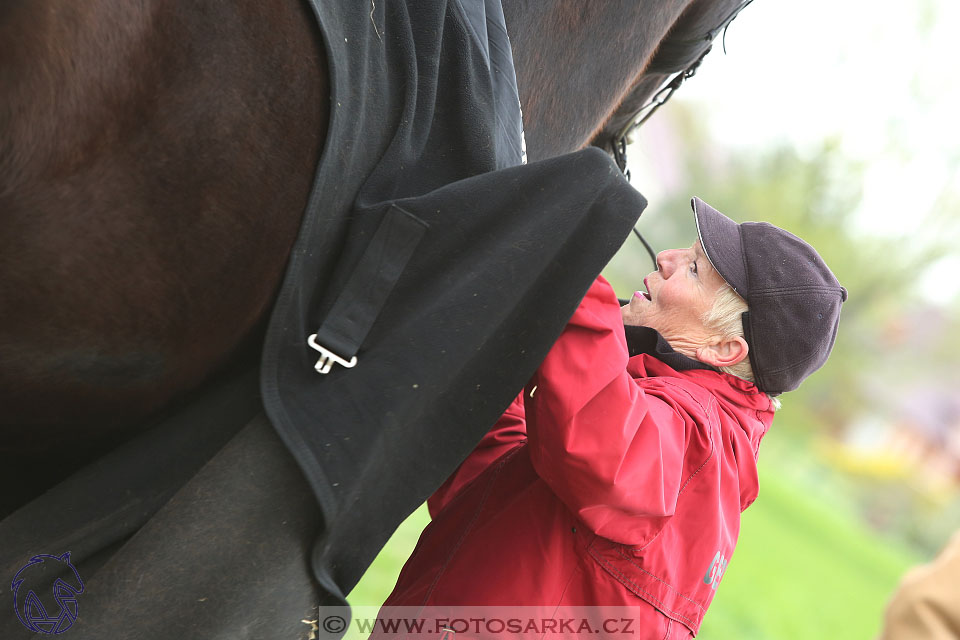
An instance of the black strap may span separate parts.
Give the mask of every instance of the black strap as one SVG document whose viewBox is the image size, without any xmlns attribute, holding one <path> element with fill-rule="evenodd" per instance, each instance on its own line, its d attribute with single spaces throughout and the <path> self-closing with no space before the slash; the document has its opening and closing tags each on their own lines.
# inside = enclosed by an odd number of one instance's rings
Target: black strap
<svg viewBox="0 0 960 640">
<path fill-rule="evenodd" d="M 629 355 L 632 357 L 643 353 L 651 355 L 677 371 L 681 371 L 697 369 L 719 370 L 712 366 L 689 357 L 674 350 L 658 331 L 649 327 L 641 326 L 625 325 L 625 332 Z"/>
<path fill-rule="evenodd" d="M 322 354 L 316 366 L 318 372 L 327 373 L 335 362 L 346 367 L 353 367 L 357 361 L 355 357 L 406 265 L 429 225 L 395 204 L 392 204 L 320 328 L 307 340 L 310 346 Z"/>
</svg>

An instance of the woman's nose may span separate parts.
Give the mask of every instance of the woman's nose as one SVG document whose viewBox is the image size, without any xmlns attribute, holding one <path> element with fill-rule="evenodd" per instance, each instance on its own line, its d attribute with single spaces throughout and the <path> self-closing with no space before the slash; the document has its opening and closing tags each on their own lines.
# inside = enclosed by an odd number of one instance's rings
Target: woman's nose
<svg viewBox="0 0 960 640">
<path fill-rule="evenodd" d="M 664 250 L 657 254 L 657 267 L 664 279 L 668 278 L 674 271 L 676 250 Z"/>
</svg>

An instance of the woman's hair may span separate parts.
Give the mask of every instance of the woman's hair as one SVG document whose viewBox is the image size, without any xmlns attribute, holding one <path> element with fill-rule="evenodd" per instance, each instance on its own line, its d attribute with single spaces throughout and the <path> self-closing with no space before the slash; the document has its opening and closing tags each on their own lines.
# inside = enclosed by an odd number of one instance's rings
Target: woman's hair
<svg viewBox="0 0 960 640">
<path fill-rule="evenodd" d="M 718 291 L 713 306 L 703 317 L 704 326 L 723 337 L 744 337 L 742 314 L 748 310 L 748 306 L 745 300 L 737 294 L 729 284 L 724 283 Z M 719 368 L 724 372 L 755 383 L 755 377 L 748 356 L 735 365 Z M 780 401 L 768 395 L 775 410 L 780 408 Z"/>
</svg>

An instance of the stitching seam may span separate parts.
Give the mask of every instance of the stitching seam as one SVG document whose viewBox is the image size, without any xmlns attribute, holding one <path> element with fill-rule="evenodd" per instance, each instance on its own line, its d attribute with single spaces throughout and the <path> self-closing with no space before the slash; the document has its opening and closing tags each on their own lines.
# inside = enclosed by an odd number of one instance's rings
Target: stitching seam
<svg viewBox="0 0 960 640">
<path fill-rule="evenodd" d="M 694 600 L 677 590 L 668 583 L 636 563 L 632 558 L 623 553 L 622 549 L 616 549 L 618 554 L 631 565 L 635 567 L 647 575 L 656 580 L 681 597 L 688 601 L 692 604 L 703 610 L 702 606 Z"/>
<path fill-rule="evenodd" d="M 662 601 L 657 598 L 651 593 L 644 589 L 638 584 L 627 577 L 623 573 L 612 566 L 606 560 L 596 556 L 591 550 L 591 556 L 616 578 L 629 587 L 631 587 L 637 595 L 643 594 L 657 605 L 657 607 L 671 616 L 682 620 L 692 625 L 694 624 L 693 620 L 677 612 L 667 608 Z"/>
</svg>

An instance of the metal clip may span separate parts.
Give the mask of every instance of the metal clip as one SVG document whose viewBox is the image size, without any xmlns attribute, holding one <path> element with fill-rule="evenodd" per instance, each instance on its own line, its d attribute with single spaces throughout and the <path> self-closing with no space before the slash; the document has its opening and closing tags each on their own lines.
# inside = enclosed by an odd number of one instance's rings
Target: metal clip
<svg viewBox="0 0 960 640">
<path fill-rule="evenodd" d="M 353 368 L 357 363 L 357 357 L 355 356 L 348 361 L 316 342 L 316 334 L 311 334 L 308 339 L 309 346 L 319 352 L 321 355 L 315 366 L 316 371 L 321 374 L 327 374 L 330 370 L 335 362 L 346 368 Z"/>
</svg>

